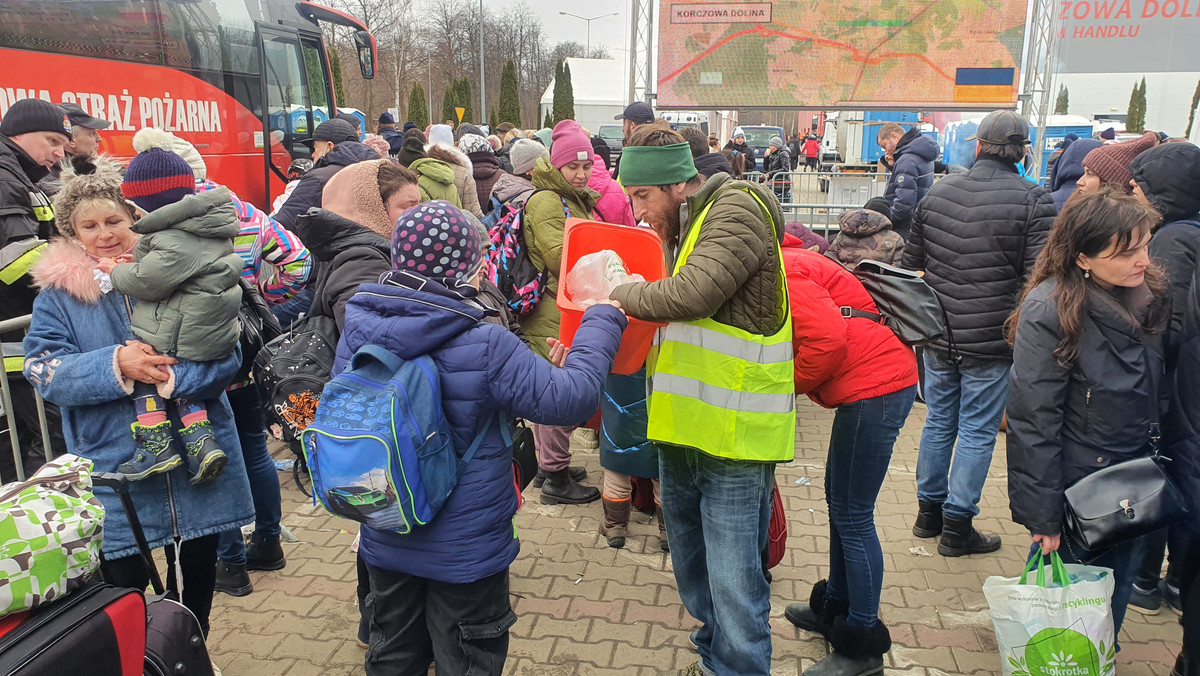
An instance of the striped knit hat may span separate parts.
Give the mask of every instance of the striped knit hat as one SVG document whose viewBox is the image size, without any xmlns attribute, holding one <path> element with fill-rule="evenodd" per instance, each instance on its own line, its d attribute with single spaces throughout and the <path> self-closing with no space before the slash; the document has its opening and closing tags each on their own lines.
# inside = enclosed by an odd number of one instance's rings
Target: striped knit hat
<svg viewBox="0 0 1200 676">
<path fill-rule="evenodd" d="M 174 203 L 195 192 L 195 176 L 191 167 L 180 155 L 158 148 L 151 148 L 138 154 L 129 164 L 121 188 L 123 195 L 129 199 L 146 212 L 151 212 L 163 206 Z"/>
</svg>

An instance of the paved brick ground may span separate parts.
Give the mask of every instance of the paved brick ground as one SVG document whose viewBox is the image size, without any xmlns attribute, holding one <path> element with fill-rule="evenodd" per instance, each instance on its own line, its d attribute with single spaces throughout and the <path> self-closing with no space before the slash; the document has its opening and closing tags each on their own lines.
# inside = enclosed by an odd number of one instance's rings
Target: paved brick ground
<svg viewBox="0 0 1200 676">
<path fill-rule="evenodd" d="M 550 676 L 620 674 L 642 676 L 680 669 L 696 660 L 686 635 L 699 625 L 682 609 L 668 556 L 658 551 L 657 526 L 636 512 L 627 545 L 622 551 L 608 548 L 597 533 L 600 505 L 543 507 L 531 487 L 516 521 L 523 549 L 510 570 L 514 607 L 519 619 L 514 627 L 506 673 Z M 880 615 L 890 627 L 895 646 L 886 660 L 892 675 L 999 674 L 1001 662 L 980 585 L 990 574 L 1017 575 L 1022 566 L 1029 536 L 1008 517 L 1003 438 L 983 498 L 979 527 L 1004 535 L 1004 547 L 997 555 L 948 559 L 935 554 L 935 542 L 914 538 L 909 529 L 915 508 L 915 463 L 924 407 L 918 404 L 899 440 L 876 512 L 887 567 Z M 227 676 L 362 674 L 363 651 L 353 641 L 357 621 L 354 558 L 349 549 L 355 524 L 330 516 L 306 500 L 283 473 L 286 524 L 302 541 L 285 547 L 290 565 L 279 573 L 252 573 L 256 592 L 240 600 L 218 594 L 212 617 L 211 652 Z M 772 584 L 773 674 L 794 676 L 824 655 L 827 647 L 817 636 L 796 630 L 781 616 L 787 603 L 807 597 L 812 583 L 827 574 L 827 520 L 823 493 L 824 457 L 832 414 L 802 400 L 799 412 L 795 462 L 780 466 L 777 476 L 789 517 L 788 551 Z M 1131 612 L 1121 635 L 1120 676 L 1168 676 L 1182 636 L 1174 614 L 1167 610 L 1150 618 Z M 597 481 L 601 473 L 596 452 L 577 450 L 577 458 Z"/>
</svg>

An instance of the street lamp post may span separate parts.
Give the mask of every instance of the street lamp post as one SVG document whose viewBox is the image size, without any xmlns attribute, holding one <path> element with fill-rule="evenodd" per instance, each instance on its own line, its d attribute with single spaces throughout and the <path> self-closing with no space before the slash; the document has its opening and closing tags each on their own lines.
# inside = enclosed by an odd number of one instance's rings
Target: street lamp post
<svg viewBox="0 0 1200 676">
<path fill-rule="evenodd" d="M 620 12 L 614 12 L 609 14 L 601 15 L 589 18 L 563 11 L 559 11 L 560 15 L 568 16 L 582 20 L 584 20 L 587 24 L 587 50 L 585 54 L 585 58 L 591 58 L 590 45 L 590 23 L 595 20 L 617 16 L 619 16 Z"/>
<path fill-rule="evenodd" d="M 479 43 L 480 79 L 481 95 L 481 103 L 479 115 L 477 119 L 482 120 L 487 120 L 486 93 L 486 77 L 484 59 L 484 23 L 483 0 L 479 0 L 479 7 L 480 13 L 479 28 L 480 32 Z"/>
</svg>

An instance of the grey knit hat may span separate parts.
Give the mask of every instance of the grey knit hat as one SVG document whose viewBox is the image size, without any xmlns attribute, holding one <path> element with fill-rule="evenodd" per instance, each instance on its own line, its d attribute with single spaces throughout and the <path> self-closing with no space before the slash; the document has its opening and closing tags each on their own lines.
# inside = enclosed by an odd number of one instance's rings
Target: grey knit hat
<svg viewBox="0 0 1200 676">
<path fill-rule="evenodd" d="M 75 212 L 81 204 L 91 200 L 107 200 L 129 209 L 131 216 L 138 209 L 123 196 L 121 188 L 123 180 L 121 165 L 105 156 L 98 156 L 93 161 L 96 171 L 86 174 L 78 174 L 70 163 L 65 163 L 60 177 L 61 187 L 53 198 L 53 207 L 55 214 L 55 224 L 60 234 L 71 239 L 77 239 L 72 219 Z"/>
<path fill-rule="evenodd" d="M 549 158 L 549 150 L 539 142 L 527 139 L 517 139 L 510 149 L 509 157 L 513 168 L 513 174 L 522 175 L 532 172 L 537 160 L 542 157 Z"/>
</svg>

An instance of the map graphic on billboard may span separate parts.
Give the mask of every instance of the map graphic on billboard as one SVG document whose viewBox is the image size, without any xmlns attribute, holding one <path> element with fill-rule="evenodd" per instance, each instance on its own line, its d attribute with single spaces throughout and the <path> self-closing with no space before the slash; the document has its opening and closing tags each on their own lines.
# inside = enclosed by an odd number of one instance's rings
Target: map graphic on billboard
<svg viewBox="0 0 1200 676">
<path fill-rule="evenodd" d="M 713 2 L 709 0 L 660 0 L 657 73 L 657 106 L 663 108 L 753 108 L 757 107 L 987 109 L 1013 107 L 1016 103 L 1028 0 L 775 0 L 768 2 Z"/>
</svg>

